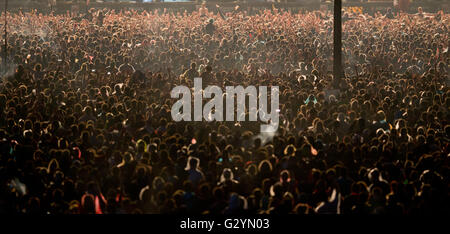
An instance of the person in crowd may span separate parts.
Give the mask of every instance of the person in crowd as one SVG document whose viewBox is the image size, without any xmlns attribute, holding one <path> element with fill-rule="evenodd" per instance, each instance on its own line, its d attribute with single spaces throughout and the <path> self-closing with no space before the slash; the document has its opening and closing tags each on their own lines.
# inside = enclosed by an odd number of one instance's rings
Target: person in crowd
<svg viewBox="0 0 450 234">
<path fill-rule="evenodd" d="M 450 16 L 445 12 L 409 14 L 346 12 L 348 19 L 343 22 L 343 61 L 344 75 L 339 81 L 329 72 L 332 65 L 333 26 L 331 13 L 312 11 L 301 12 L 267 9 L 251 13 L 237 10 L 218 15 L 206 10 L 176 13 L 126 10 L 120 12 L 104 9 L 99 13 L 92 9 L 96 23 L 78 15 L 39 14 L 34 11 L 8 14 L 8 55 L 13 61 L 0 82 L 0 213 L 67 214 L 169 213 L 188 214 L 316 214 L 410 214 L 449 213 L 448 185 L 449 172 L 450 106 L 448 41 Z M 280 126 L 273 137 L 260 134 L 259 125 L 249 121 L 233 122 L 172 122 L 170 89 L 181 84 L 191 87 L 195 77 L 202 77 L 205 83 L 220 86 L 280 86 Z M 335 90 L 336 81 L 341 89 Z"/>
</svg>

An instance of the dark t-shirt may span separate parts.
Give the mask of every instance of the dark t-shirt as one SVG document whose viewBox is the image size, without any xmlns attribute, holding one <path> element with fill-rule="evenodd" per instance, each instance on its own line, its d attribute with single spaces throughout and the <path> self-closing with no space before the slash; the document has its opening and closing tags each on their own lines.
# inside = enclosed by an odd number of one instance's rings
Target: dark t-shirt
<svg viewBox="0 0 450 234">
<path fill-rule="evenodd" d="M 207 24 L 205 29 L 207 34 L 213 35 L 215 30 L 215 26 L 211 23 L 209 23 Z"/>
</svg>

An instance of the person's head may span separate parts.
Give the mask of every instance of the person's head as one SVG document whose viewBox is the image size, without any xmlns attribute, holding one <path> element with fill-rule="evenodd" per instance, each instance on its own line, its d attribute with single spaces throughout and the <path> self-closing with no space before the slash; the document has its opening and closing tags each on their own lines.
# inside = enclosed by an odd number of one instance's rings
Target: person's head
<svg viewBox="0 0 450 234">
<path fill-rule="evenodd" d="M 35 65 L 34 70 L 38 72 L 40 72 L 42 69 L 42 65 L 39 63 Z"/>
<path fill-rule="evenodd" d="M 423 135 L 417 135 L 416 137 L 416 141 L 418 145 L 422 145 L 425 144 L 426 140 L 426 137 Z"/>
<path fill-rule="evenodd" d="M 89 139 L 90 135 L 88 131 L 84 130 L 81 134 L 81 137 L 82 141 L 87 143 L 88 141 L 89 143 Z"/>
<path fill-rule="evenodd" d="M 83 71 L 87 71 L 88 69 L 88 64 L 87 63 L 83 63 L 81 67 L 82 72 Z"/>
<path fill-rule="evenodd" d="M 290 182 L 290 174 L 288 170 L 283 170 L 280 174 L 280 182 L 284 183 L 289 182 Z"/>
<path fill-rule="evenodd" d="M 262 138 L 255 138 L 254 141 L 254 147 L 257 148 L 261 147 L 262 142 L 261 139 Z M 449 126 L 449 130 L 450 132 L 450 128 Z"/>
<path fill-rule="evenodd" d="M 232 176 L 233 178 L 233 173 L 231 169 L 227 168 L 226 167 L 223 171 L 222 176 L 224 181 L 233 179 Z"/>
<path fill-rule="evenodd" d="M 93 195 L 91 194 L 84 194 L 81 199 L 81 205 L 83 210 L 85 214 L 95 214 L 95 199 Z"/>
<path fill-rule="evenodd" d="M 293 213 L 296 214 L 309 214 L 313 213 L 313 209 L 311 209 L 309 205 L 304 203 L 301 203 L 297 204 L 294 208 Z"/>
<path fill-rule="evenodd" d="M 141 140 L 138 140 L 137 145 L 137 152 L 140 153 L 144 153 L 147 149 L 145 141 Z"/>
<path fill-rule="evenodd" d="M 379 110 L 377 113 L 377 121 L 381 121 L 386 120 L 386 116 L 384 112 L 385 111 Z"/>
<path fill-rule="evenodd" d="M 294 145 L 291 144 L 287 146 L 286 147 L 284 151 L 284 155 L 286 155 L 290 156 L 295 154 L 296 149 Z"/>
<path fill-rule="evenodd" d="M 258 167 L 259 174 L 260 173 L 265 174 L 273 172 L 272 171 L 272 165 L 269 160 L 265 160 L 261 161 Z"/>
<path fill-rule="evenodd" d="M 86 106 L 83 111 L 84 113 L 84 114 L 88 115 L 92 115 L 93 113 L 92 112 L 92 108 L 90 106 Z"/>
<path fill-rule="evenodd" d="M 197 170 L 199 165 L 200 161 L 198 158 L 190 156 L 188 159 L 186 170 Z"/>
</svg>

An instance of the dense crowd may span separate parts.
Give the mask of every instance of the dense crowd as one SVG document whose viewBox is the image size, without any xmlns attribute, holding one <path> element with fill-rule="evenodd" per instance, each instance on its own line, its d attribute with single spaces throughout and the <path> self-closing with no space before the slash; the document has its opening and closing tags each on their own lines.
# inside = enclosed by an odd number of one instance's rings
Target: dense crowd
<svg viewBox="0 0 450 234">
<path fill-rule="evenodd" d="M 343 77 L 339 80 L 332 77 L 333 24 L 331 12 L 294 12 L 269 9 L 253 14 L 238 10 L 216 14 L 203 7 L 194 12 L 138 11 L 91 10 L 86 14 L 45 15 L 34 12 L 8 13 L 8 67 L 0 85 L 0 213 L 53 214 L 57 213 L 108 214 L 130 213 L 249 214 L 261 213 L 278 214 L 416 214 L 449 213 L 449 121 L 450 92 L 448 88 L 449 15 L 442 12 L 409 14 L 388 12 L 372 14 L 347 11 L 343 17 Z M 280 86 L 280 126 L 275 134 L 260 134 L 258 122 L 173 122 L 170 111 L 175 99 L 170 97 L 170 90 L 177 85 L 192 87 L 194 77 L 203 77 L 203 85 L 234 86 Z"/>
</svg>

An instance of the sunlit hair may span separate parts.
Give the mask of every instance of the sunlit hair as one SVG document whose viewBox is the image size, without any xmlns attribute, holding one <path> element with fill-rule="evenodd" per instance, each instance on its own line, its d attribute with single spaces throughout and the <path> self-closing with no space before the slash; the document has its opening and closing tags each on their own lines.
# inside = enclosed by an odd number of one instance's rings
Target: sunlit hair
<svg viewBox="0 0 450 234">
<path fill-rule="evenodd" d="M 231 181 L 234 179 L 234 175 L 231 169 L 229 168 L 225 168 L 222 173 L 220 177 L 220 183 L 222 183 L 228 180 L 232 180 Z M 226 173 L 229 173 L 228 176 L 225 176 Z M 226 178 L 227 177 L 229 178 Z"/>
<path fill-rule="evenodd" d="M 196 157 L 190 156 L 189 155 L 187 162 L 187 166 L 186 164 L 185 170 L 188 171 L 192 169 L 197 170 L 198 170 L 200 162 L 200 159 Z M 195 166 L 195 168 L 190 168 L 194 166 Z"/>
</svg>

